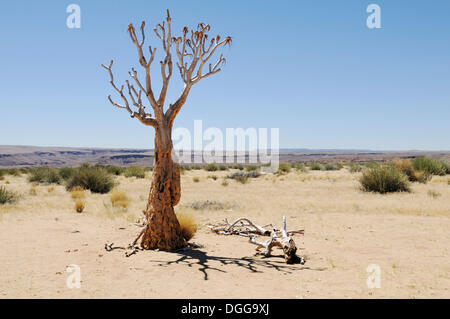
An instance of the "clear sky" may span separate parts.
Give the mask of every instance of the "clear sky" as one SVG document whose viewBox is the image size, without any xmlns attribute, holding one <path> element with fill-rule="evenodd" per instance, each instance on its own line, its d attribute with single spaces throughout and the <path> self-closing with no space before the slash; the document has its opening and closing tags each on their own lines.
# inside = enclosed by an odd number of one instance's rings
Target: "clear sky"
<svg viewBox="0 0 450 319">
<path fill-rule="evenodd" d="M 394 150 L 422 149 L 427 150 L 450 149 L 450 0 L 382 0 L 236 1 L 169 1 L 165 0 L 103 1 L 82 0 L 28 1 L 2 1 L 0 9 L 0 144 L 21 145 L 153 148 L 153 128 L 144 126 L 124 112 L 110 105 L 106 96 L 113 93 L 105 70 L 99 66 L 113 58 L 116 79 L 123 81 L 128 78 L 127 69 L 138 65 L 136 51 L 126 31 L 129 22 L 139 25 L 142 20 L 147 21 L 147 35 L 153 46 L 160 44 L 149 29 L 164 19 L 166 7 L 170 9 L 175 33 L 180 33 L 182 25 L 195 26 L 199 21 L 211 24 L 213 34 L 232 35 L 233 47 L 223 50 L 228 62 L 220 73 L 197 83 L 175 123 L 176 127 L 192 128 L 194 120 L 203 120 L 204 128 L 280 127 L 280 146 L 284 148 L 330 148 Z M 81 29 L 69 29 L 66 25 L 66 6 L 76 2 L 81 8 Z M 366 7 L 373 2 L 381 7 L 381 29 L 368 29 Z M 168 99 L 173 100 L 178 95 L 181 81 L 175 68 Z M 159 83 L 159 64 L 155 63 L 154 81 Z"/>
</svg>

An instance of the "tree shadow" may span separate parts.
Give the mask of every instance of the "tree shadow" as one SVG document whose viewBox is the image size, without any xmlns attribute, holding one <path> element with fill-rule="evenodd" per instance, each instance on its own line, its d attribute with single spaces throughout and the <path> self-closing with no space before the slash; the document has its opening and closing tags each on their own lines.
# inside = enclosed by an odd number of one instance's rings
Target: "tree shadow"
<svg viewBox="0 0 450 319">
<path fill-rule="evenodd" d="M 208 271 L 216 271 L 224 273 L 227 272 L 210 264 L 217 263 L 224 266 L 230 265 L 244 268 L 253 273 L 262 273 L 266 270 L 272 269 L 281 272 L 290 274 L 294 271 L 303 270 L 309 270 L 322 271 L 328 268 L 314 268 L 316 269 L 301 265 L 289 265 L 284 262 L 284 257 L 273 255 L 270 257 L 261 257 L 257 256 L 253 257 L 245 257 L 239 258 L 216 256 L 212 256 L 201 250 L 195 249 L 189 249 L 172 253 L 180 256 L 178 259 L 170 261 L 150 261 L 158 263 L 158 266 L 167 267 L 173 264 L 183 264 L 189 267 L 196 265 L 200 266 L 199 270 L 203 275 L 203 280 L 208 280 Z M 279 258 L 282 260 L 275 260 Z"/>
</svg>

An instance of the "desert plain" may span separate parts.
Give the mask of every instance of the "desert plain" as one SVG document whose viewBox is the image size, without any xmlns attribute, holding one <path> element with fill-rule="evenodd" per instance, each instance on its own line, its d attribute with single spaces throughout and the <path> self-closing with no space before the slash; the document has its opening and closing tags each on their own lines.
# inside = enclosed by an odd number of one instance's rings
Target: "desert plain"
<svg viewBox="0 0 450 319">
<path fill-rule="evenodd" d="M 151 180 L 151 172 L 143 179 L 116 177 L 117 189 L 124 191 L 130 200 L 127 208 L 111 207 L 110 194 L 94 194 L 87 192 L 84 211 L 78 214 L 74 208 L 74 201 L 63 185 L 31 185 L 25 176 L 5 176 L 0 185 L 19 194 L 20 198 L 16 203 L 0 206 L 0 298 L 450 298 L 450 189 L 448 176 L 435 176 L 426 184 L 412 183 L 411 192 L 384 194 L 369 193 L 361 191 L 358 180 L 361 173 L 350 173 L 346 167 L 338 171 L 292 171 L 284 175 L 265 174 L 244 184 L 225 178 L 231 171 L 208 172 L 203 170 L 186 170 L 182 176 L 182 199 L 175 211 L 192 213 L 200 226 L 192 241 L 203 247 L 177 252 L 141 251 L 127 258 L 121 249 L 106 252 L 105 243 L 126 246 L 141 230 L 134 224 L 145 207 Z M 248 217 L 260 225 L 269 224 L 281 225 L 282 216 L 286 216 L 288 229 L 304 229 L 306 234 L 293 236 L 299 249 L 298 254 L 305 257 L 307 263 L 291 265 L 284 263 L 281 251 L 274 250 L 274 257 L 255 256 L 255 247 L 245 237 L 216 235 L 208 226 L 224 219 L 232 220 L 239 217 Z M 69 275 L 67 267 L 74 264 L 80 266 L 81 288 L 68 288 L 66 281 Z M 380 289 L 367 286 L 369 265 L 378 265 L 380 272 Z"/>
</svg>

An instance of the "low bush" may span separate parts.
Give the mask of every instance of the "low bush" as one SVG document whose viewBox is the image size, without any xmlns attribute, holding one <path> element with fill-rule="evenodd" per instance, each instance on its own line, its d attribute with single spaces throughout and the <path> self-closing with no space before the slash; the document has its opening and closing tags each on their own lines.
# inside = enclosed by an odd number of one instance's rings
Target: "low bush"
<svg viewBox="0 0 450 319">
<path fill-rule="evenodd" d="M 29 183 L 30 182 L 36 182 L 50 184 L 54 183 L 55 184 L 60 184 L 61 182 L 61 177 L 57 169 L 50 168 L 46 167 L 38 167 L 40 168 L 35 168 L 30 170 L 28 178 Z"/>
<path fill-rule="evenodd" d="M 364 171 L 360 179 L 361 186 L 364 191 L 373 192 L 377 192 L 382 194 L 392 192 L 409 191 L 409 184 L 408 177 L 400 171 L 394 167 L 390 165 L 381 165 L 374 168 L 370 168 Z"/>
<path fill-rule="evenodd" d="M 380 164 L 380 163 L 372 161 L 368 162 L 365 162 L 360 164 L 367 168 L 375 168 L 379 166 Z"/>
<path fill-rule="evenodd" d="M 76 171 L 76 169 L 71 167 L 64 167 L 59 169 L 59 174 L 62 179 L 66 181 L 70 179 Z"/>
<path fill-rule="evenodd" d="M 11 191 L 8 191 L 5 187 L 1 186 L 0 187 L 0 203 L 1 205 L 6 204 L 13 203 L 18 200 L 18 195 L 15 193 Z"/>
<path fill-rule="evenodd" d="M 21 176 L 21 174 L 22 174 L 20 170 L 15 168 L 10 168 L 12 169 L 7 169 L 6 172 L 8 175 L 15 176 Z"/>
<path fill-rule="evenodd" d="M 321 164 L 317 163 L 311 163 L 309 168 L 311 169 L 309 170 L 322 170 L 323 168 Z"/>
<path fill-rule="evenodd" d="M 443 160 L 438 162 L 442 163 L 441 164 L 446 175 L 450 174 L 450 163 L 449 161 L 445 161 Z"/>
<path fill-rule="evenodd" d="M 419 171 L 414 169 L 414 167 L 412 163 L 409 159 L 401 159 L 397 158 L 393 160 L 392 165 L 397 169 L 403 173 L 408 177 L 409 181 L 415 182 L 416 181 L 423 183 L 426 183 L 431 177 L 431 175 L 424 171 Z"/>
<path fill-rule="evenodd" d="M 106 171 L 110 174 L 118 176 L 124 173 L 126 169 L 123 167 L 116 166 L 110 165 L 105 167 Z"/>
<path fill-rule="evenodd" d="M 289 173 L 291 169 L 291 165 L 286 163 L 281 163 L 279 164 L 278 173 Z"/>
<path fill-rule="evenodd" d="M 419 156 L 412 161 L 412 164 L 415 170 L 419 171 L 423 171 L 431 175 L 437 175 L 442 176 L 446 174 L 446 169 L 443 165 L 441 161 L 438 161 L 428 157 L 423 156 Z"/>
<path fill-rule="evenodd" d="M 307 169 L 305 165 L 306 164 L 300 163 L 296 163 L 298 164 L 292 164 L 292 168 L 295 168 L 296 170 L 304 172 L 308 170 Z"/>
<path fill-rule="evenodd" d="M 145 178 L 145 171 L 143 167 L 137 166 L 129 166 L 131 167 L 127 167 L 124 172 L 124 176 L 127 177 Z"/>
<path fill-rule="evenodd" d="M 86 190 L 89 190 L 94 193 L 108 193 L 114 186 L 114 182 L 110 174 L 104 169 L 100 167 L 83 166 L 79 168 L 73 176 L 69 180 L 66 185 L 66 189 L 70 191 L 76 187 L 80 187 Z"/>
<path fill-rule="evenodd" d="M 362 166 L 359 164 L 355 163 L 351 163 L 349 166 L 349 171 L 350 173 L 354 173 L 361 172 L 362 170 Z"/>
<path fill-rule="evenodd" d="M 329 171 L 340 170 L 340 169 L 337 164 L 328 163 L 324 165 L 324 170 Z"/>
<path fill-rule="evenodd" d="M 227 176 L 227 178 L 232 179 L 236 179 L 247 178 L 257 178 L 262 175 L 261 174 L 261 173 L 257 171 L 252 171 L 248 172 L 236 172 Z"/>
<path fill-rule="evenodd" d="M 218 171 L 219 170 L 219 166 L 215 164 L 211 163 L 204 167 L 205 170 L 210 172 L 214 171 Z"/>
<path fill-rule="evenodd" d="M 249 172 L 252 171 L 256 171 L 261 167 L 254 165 L 247 165 L 245 168 L 245 170 Z"/>
</svg>

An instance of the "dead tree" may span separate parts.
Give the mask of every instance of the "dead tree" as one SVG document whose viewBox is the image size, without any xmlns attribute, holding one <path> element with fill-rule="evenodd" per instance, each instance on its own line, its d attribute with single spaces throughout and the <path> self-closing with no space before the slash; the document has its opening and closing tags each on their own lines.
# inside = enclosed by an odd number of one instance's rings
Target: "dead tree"
<svg viewBox="0 0 450 319">
<path fill-rule="evenodd" d="M 219 72 L 225 60 L 222 54 L 212 65 L 210 61 L 220 47 L 231 44 L 231 36 L 223 39 L 219 36 L 209 38 L 210 25 L 199 23 L 196 30 L 190 30 L 184 26 L 181 37 L 172 37 L 171 18 L 168 9 L 166 21 L 159 24 L 153 30 L 157 38 L 162 42 L 163 58 L 160 62 L 160 69 L 162 84 L 159 95 L 155 95 L 152 86 L 151 67 L 155 58 L 156 48 L 149 47 L 149 58 L 144 55 L 144 43 L 146 39 L 144 30 L 145 22 L 141 23 L 140 30 L 141 36 L 139 40 L 133 24 L 128 25 L 128 32 L 132 42 L 136 46 L 139 62 L 144 72 L 144 81 L 138 77 L 138 73 L 133 67 L 129 73 L 132 81 L 126 81 L 126 85 L 116 86 L 112 70 L 113 61 L 103 67 L 108 71 L 112 87 L 120 97 L 123 102 L 117 103 L 108 95 L 109 102 L 116 107 L 126 110 L 132 118 L 136 118 L 144 125 L 153 127 L 155 131 L 154 148 L 154 164 L 153 177 L 147 206 L 144 212 L 145 218 L 145 227 L 133 243 L 133 247 L 141 237 L 140 247 L 147 249 L 175 250 L 185 246 L 185 240 L 182 235 L 179 223 L 174 212 L 174 207 L 178 204 L 181 194 L 179 165 L 172 158 L 173 145 L 172 140 L 172 130 L 175 118 L 186 101 L 192 87 L 201 80 Z M 176 55 L 176 65 L 184 85 L 181 93 L 176 101 L 165 108 L 166 96 L 173 69 L 172 52 L 174 48 Z M 151 106 L 152 112 L 147 111 L 146 106 Z"/>
<path fill-rule="evenodd" d="M 222 223 L 212 226 L 210 230 L 222 235 L 237 235 L 249 237 L 249 242 L 253 244 L 257 245 L 256 250 L 266 257 L 271 256 L 272 249 L 275 247 L 280 247 L 283 251 L 286 263 L 290 264 L 297 263 L 304 263 L 305 261 L 303 257 L 298 257 L 296 254 L 297 248 L 295 243 L 291 236 L 295 234 L 304 234 L 304 230 L 287 231 L 286 218 L 287 217 L 283 216 L 283 224 L 281 229 L 277 229 L 271 224 L 263 226 L 259 226 L 247 218 L 239 218 L 231 224 L 226 220 Z M 262 241 L 257 240 L 257 236 L 269 236 L 270 240 Z M 264 248 L 262 252 L 260 250 Z"/>
</svg>

